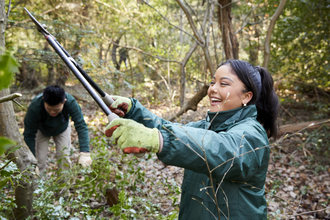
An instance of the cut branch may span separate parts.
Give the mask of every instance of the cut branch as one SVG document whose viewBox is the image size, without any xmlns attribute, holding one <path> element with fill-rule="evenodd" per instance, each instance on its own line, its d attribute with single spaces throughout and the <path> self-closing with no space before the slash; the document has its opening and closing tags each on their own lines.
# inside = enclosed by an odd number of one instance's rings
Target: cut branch
<svg viewBox="0 0 330 220">
<path fill-rule="evenodd" d="M 330 125 L 330 119 L 326 120 L 322 120 L 305 122 L 304 122 L 296 124 L 289 124 L 281 126 L 280 126 L 278 134 L 279 136 L 283 135 L 287 133 L 293 133 L 298 132 L 305 129 L 315 129 L 319 127 L 324 124 Z"/>
<path fill-rule="evenodd" d="M 13 100 L 18 97 L 20 97 L 23 95 L 19 93 L 14 93 L 9 95 L 8 95 L 0 98 L 0 103 L 2 103 L 8 101 Z"/>
</svg>

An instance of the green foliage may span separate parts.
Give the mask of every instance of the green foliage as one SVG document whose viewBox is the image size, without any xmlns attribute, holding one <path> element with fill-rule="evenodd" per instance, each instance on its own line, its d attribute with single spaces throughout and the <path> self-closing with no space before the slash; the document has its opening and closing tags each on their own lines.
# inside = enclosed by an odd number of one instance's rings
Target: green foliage
<svg viewBox="0 0 330 220">
<path fill-rule="evenodd" d="M 285 76 L 289 81 L 291 85 L 305 82 L 317 87 L 328 90 L 330 79 L 329 71 L 330 69 L 329 59 L 330 61 L 330 55 L 328 52 L 330 49 L 330 45 L 327 40 L 330 33 L 328 25 L 330 18 L 329 8 L 330 1 L 319 1 L 307 0 L 305 1 L 288 1 L 285 8 L 284 16 L 281 16 L 277 23 L 272 40 L 272 47 L 271 52 L 272 56 L 270 68 L 272 72 Z"/>
<path fill-rule="evenodd" d="M 1 155 L 5 152 L 10 148 L 16 145 L 16 142 L 12 140 L 8 139 L 4 137 L 0 137 L 0 155 Z"/>
<path fill-rule="evenodd" d="M 311 151 L 316 153 L 316 155 L 320 156 L 324 156 L 325 158 L 329 158 L 330 156 L 330 127 L 323 124 L 320 128 L 311 132 L 305 132 L 304 135 L 305 140 L 304 145 L 306 145 L 307 149 Z"/>
<path fill-rule="evenodd" d="M 106 136 L 97 136 L 91 140 L 91 145 L 94 146 L 92 156 L 93 162 L 91 168 L 85 168 L 75 165 L 69 171 L 62 171 L 59 177 L 55 172 L 47 179 L 42 178 L 37 181 L 38 188 L 34 192 L 33 208 L 35 211 L 35 217 L 42 219 L 116 219 L 144 219 L 148 216 L 152 216 L 158 219 L 175 219 L 178 215 L 177 211 L 173 212 L 168 216 L 163 216 L 160 212 L 159 205 L 152 202 L 146 199 L 142 188 L 145 182 L 145 172 L 138 167 L 138 162 L 137 158 L 118 153 L 110 149 Z M 110 208 L 107 204 L 106 195 L 106 190 L 115 187 L 120 191 L 119 196 L 119 203 Z M 178 196 L 180 191 L 173 192 Z M 172 190 L 176 190 L 176 187 L 172 186 Z M 116 180 L 112 179 L 112 175 Z"/>
<path fill-rule="evenodd" d="M 18 67 L 21 66 L 17 62 L 12 52 L 6 51 L 5 52 L 5 53 L 0 56 L 0 79 L 1 77 L 0 84 L 0 90 L 4 88 L 8 88 L 12 79 L 13 73 L 17 73 L 18 71 Z"/>
<path fill-rule="evenodd" d="M 13 175 L 19 173 L 19 171 L 15 163 L 7 163 L 7 161 L 3 162 L 0 162 L 0 167 L 4 168 L 0 170 L 0 180 L 1 178 L 0 185 L 0 217 L 5 217 L 9 218 L 12 214 L 13 211 L 16 206 L 14 199 L 14 191 L 9 189 L 13 188 L 15 183 L 18 182 L 20 175 L 19 176 Z M 10 185 L 7 185 L 9 181 Z M 1 160 L 3 158 L 1 157 L 0 157 Z"/>
</svg>

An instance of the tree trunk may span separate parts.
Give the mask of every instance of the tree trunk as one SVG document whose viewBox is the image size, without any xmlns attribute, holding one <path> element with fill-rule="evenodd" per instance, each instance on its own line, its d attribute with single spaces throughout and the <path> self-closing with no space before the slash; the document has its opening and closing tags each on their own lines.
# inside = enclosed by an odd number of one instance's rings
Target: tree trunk
<svg viewBox="0 0 330 220">
<path fill-rule="evenodd" d="M 250 26 L 249 28 L 249 32 L 250 34 L 248 35 L 249 39 L 248 38 L 249 46 L 249 52 L 248 50 L 249 56 L 249 62 L 254 65 L 256 66 L 259 64 L 258 59 L 259 47 L 260 49 L 259 43 L 259 39 L 260 35 L 259 34 L 258 26 L 256 23 L 254 26 Z M 254 21 L 257 22 L 257 19 L 254 13 L 253 12 Z"/>
<path fill-rule="evenodd" d="M 22 174 L 22 172 L 28 169 L 27 168 L 37 164 L 37 160 L 26 145 L 18 128 L 16 120 L 12 103 L 8 101 L 0 104 L 0 136 L 4 136 L 17 142 L 17 146 L 21 146 L 21 148 L 12 153 L 8 155 L 8 159 L 16 158 L 14 161 Z M 15 212 L 16 219 L 24 219 L 32 215 L 33 189 L 31 184 L 22 180 L 19 181 L 20 186 L 16 188 L 15 193 L 15 198 L 17 207 Z M 4 89 L 0 91 L 0 97 L 9 95 L 9 89 Z M 34 177 L 28 172 L 26 172 L 26 179 L 32 182 Z"/>
<path fill-rule="evenodd" d="M 8 155 L 8 159 L 16 158 L 12 161 L 14 161 L 21 172 L 25 171 L 29 167 L 33 165 L 37 164 L 37 161 L 29 149 L 25 144 L 18 128 L 15 116 L 13 107 L 12 102 L 5 102 L 0 104 L 0 136 L 4 136 L 17 142 L 18 146 L 22 146 L 21 148 L 12 153 Z M 25 219 L 28 217 L 33 215 L 32 211 L 33 193 L 33 189 L 32 185 L 27 182 L 20 180 L 20 186 L 16 188 L 15 193 L 15 199 L 17 207 L 15 210 L 15 219 Z M 7 18 L 5 11 L 5 0 L 0 0 L 0 47 L 5 48 L 5 37 L 4 35 L 6 26 Z M 0 97 L 9 96 L 9 89 L 4 89 L 0 91 Z M 33 178 L 29 172 L 26 172 L 26 179 L 32 182 Z M 0 49 L 0 55 L 4 52 Z"/>
<path fill-rule="evenodd" d="M 36 73 L 35 69 L 31 68 L 25 59 L 21 62 L 21 66 L 19 68 L 19 74 L 16 73 L 16 84 L 18 84 L 21 88 L 26 89 L 32 89 L 38 87 L 39 83 L 37 79 Z"/>
<path fill-rule="evenodd" d="M 238 53 L 239 51 L 239 43 L 238 43 L 232 23 L 231 12 L 231 0 L 218 0 L 219 5 L 218 6 L 218 22 L 222 33 L 222 37 L 226 58 L 227 59 L 238 59 L 239 57 Z"/>
<path fill-rule="evenodd" d="M 52 62 L 47 61 L 48 76 L 47 79 L 47 85 L 53 85 L 55 80 L 55 69 L 53 64 L 52 63 Z M 49 52 L 50 50 L 48 42 L 45 42 L 44 51 Z"/>
<path fill-rule="evenodd" d="M 112 49 L 112 61 L 114 65 L 117 70 L 120 70 L 120 65 L 117 61 L 117 51 L 118 45 L 122 36 L 124 35 L 122 33 L 116 41 L 115 39 L 115 44 L 113 44 Z"/>
</svg>

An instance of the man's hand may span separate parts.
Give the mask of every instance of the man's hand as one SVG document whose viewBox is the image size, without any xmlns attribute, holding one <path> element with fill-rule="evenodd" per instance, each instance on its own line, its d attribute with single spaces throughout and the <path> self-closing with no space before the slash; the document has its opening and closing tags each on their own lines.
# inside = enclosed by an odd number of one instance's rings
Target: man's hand
<svg viewBox="0 0 330 220">
<path fill-rule="evenodd" d="M 88 152 L 80 152 L 78 163 L 79 164 L 83 165 L 82 166 L 82 167 L 86 167 L 91 165 L 92 161 L 91 156 L 90 158 L 90 153 Z"/>
<path fill-rule="evenodd" d="M 132 106 L 132 103 L 130 99 L 125 97 L 117 96 L 111 96 L 115 101 L 109 107 L 111 111 L 120 117 L 124 117 L 130 110 Z"/>
<path fill-rule="evenodd" d="M 145 126 L 134 121 L 130 119 L 114 119 L 107 127 L 105 133 L 107 137 L 112 137 L 112 143 L 118 145 L 122 149 L 124 153 L 133 153 L 137 154 L 138 153 L 151 152 L 158 153 L 160 145 L 160 141 L 159 133 L 158 129 L 154 128 L 153 129 L 145 127 Z"/>
</svg>

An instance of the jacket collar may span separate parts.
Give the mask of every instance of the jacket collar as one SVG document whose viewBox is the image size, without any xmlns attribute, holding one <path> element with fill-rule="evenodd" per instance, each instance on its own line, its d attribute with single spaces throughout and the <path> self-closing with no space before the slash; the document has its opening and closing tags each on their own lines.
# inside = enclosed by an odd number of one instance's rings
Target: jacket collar
<svg viewBox="0 0 330 220">
<path fill-rule="evenodd" d="M 248 106 L 230 110 L 226 111 L 214 112 L 208 112 L 208 114 L 206 118 L 207 123 L 206 124 L 206 128 L 217 132 L 226 130 L 231 126 L 240 121 L 249 117 L 253 117 L 256 118 L 257 116 L 257 110 L 255 105 L 248 105 Z M 211 127 L 210 125 L 211 122 Z"/>
</svg>

